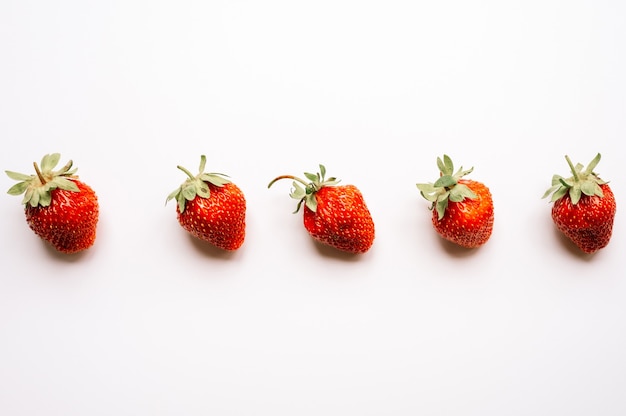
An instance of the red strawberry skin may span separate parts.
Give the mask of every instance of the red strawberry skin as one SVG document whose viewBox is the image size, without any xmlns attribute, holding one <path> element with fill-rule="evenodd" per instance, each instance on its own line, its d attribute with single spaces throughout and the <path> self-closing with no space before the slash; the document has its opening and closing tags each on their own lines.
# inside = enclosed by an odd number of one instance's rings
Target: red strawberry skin
<svg viewBox="0 0 626 416">
<path fill-rule="evenodd" d="M 322 243 L 336 248 L 342 251 L 353 253 L 363 253 L 369 250 L 373 243 L 375 235 L 374 223 L 360 191 L 353 184 L 343 186 L 326 186 L 321 188 L 316 192 L 317 208 L 316 213 L 305 205 L 303 217 L 305 228 L 313 238 Z"/>
<path fill-rule="evenodd" d="M 585 253 L 593 253 L 607 246 L 611 238 L 614 219 L 616 211 L 616 204 L 614 194 L 608 184 L 600 185 L 604 197 L 583 195 L 577 204 L 573 206 L 570 196 L 566 195 L 554 202 L 552 209 L 552 218 L 558 229 L 563 233 Z"/>
<path fill-rule="evenodd" d="M 33 207 L 27 203 L 25 210 L 26 219 L 29 226 L 38 236 L 47 241 L 59 251 L 68 254 L 80 252 L 94 245 L 99 214 L 99 207 L 97 197 L 93 189 L 79 180 L 73 179 L 74 183 L 78 186 L 79 192 L 68 191 L 56 188 L 51 191 L 51 204 L 45 207 L 39 206 Z"/>
<path fill-rule="evenodd" d="M 445 239 L 467 248 L 476 248 L 486 243 L 492 234 L 494 221 L 494 208 L 491 194 L 489 189 L 482 183 L 474 180 L 460 179 L 457 183 L 465 185 L 477 195 L 475 199 L 466 198 L 460 202 L 449 201 L 445 214 L 440 220 L 436 210 L 433 210 L 432 221 L 434 227 L 439 234 Z"/>
<path fill-rule="evenodd" d="M 192 200 L 186 202 L 186 206 L 182 215 L 177 205 L 177 217 L 180 224 L 183 228 L 194 236 L 225 250 L 236 250 L 243 244 L 245 237 L 245 227 L 246 201 L 243 193 L 239 187 L 232 183 L 228 183 L 222 186 L 217 186 L 207 182 L 210 192 L 210 198 L 202 198 L 197 196 Z"/>
</svg>

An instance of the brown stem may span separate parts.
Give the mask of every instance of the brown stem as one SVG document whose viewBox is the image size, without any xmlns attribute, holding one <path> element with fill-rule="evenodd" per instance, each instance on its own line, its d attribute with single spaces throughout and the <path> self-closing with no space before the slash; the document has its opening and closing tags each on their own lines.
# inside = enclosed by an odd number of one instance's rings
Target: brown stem
<svg viewBox="0 0 626 416">
<path fill-rule="evenodd" d="M 283 179 L 291 179 L 301 183 L 306 186 L 308 183 L 302 179 L 291 175 L 281 175 L 272 180 L 268 185 L 268 189 L 269 188 L 276 182 Z"/>
<path fill-rule="evenodd" d="M 34 168 L 39 179 L 42 185 L 45 185 L 47 182 L 44 178 L 36 162 L 33 162 Z"/>
</svg>

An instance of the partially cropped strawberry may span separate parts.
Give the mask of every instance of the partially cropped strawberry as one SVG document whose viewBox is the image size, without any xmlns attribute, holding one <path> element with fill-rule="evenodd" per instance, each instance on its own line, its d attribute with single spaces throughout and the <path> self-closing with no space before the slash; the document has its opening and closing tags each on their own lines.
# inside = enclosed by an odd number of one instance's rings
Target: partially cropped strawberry
<svg viewBox="0 0 626 416">
<path fill-rule="evenodd" d="M 202 155 L 198 174 L 195 176 L 182 166 L 177 167 L 186 174 L 189 178 L 167 197 L 166 203 L 173 198 L 177 201 L 177 218 L 181 226 L 195 237 L 208 242 L 221 249 L 232 251 L 241 247 L 245 238 L 246 201 L 243 193 L 240 188 L 229 180 L 226 175 L 218 173 L 205 173 L 206 157 Z"/>
<path fill-rule="evenodd" d="M 60 159 L 60 154 L 56 153 L 43 156 L 40 165 L 33 163 L 36 174 L 28 175 L 9 171 L 5 173 L 12 179 L 20 181 L 9 189 L 8 193 L 12 195 L 24 195 L 22 202 L 25 206 L 25 213 L 27 222 L 30 227 L 39 237 L 48 242 L 59 251 L 65 253 L 77 253 L 90 247 L 95 243 L 97 225 L 99 214 L 99 207 L 96 195 L 92 188 L 80 181 L 75 175 L 76 169 L 72 169 L 73 162 L 71 160 L 62 168 L 57 171 L 53 171 Z"/>
<path fill-rule="evenodd" d="M 555 174 L 552 179 L 552 186 L 545 192 L 543 199 L 551 195 L 551 200 L 554 204 L 551 211 L 552 219 L 559 230 L 564 234 L 585 253 L 593 253 L 608 245 L 611 237 L 616 208 L 614 195 L 608 183 L 604 181 L 593 171 L 601 159 L 599 152 L 585 170 L 582 164 L 573 165 L 569 157 L 565 156 L 573 176 L 567 179 Z"/>
<path fill-rule="evenodd" d="M 474 180 L 462 179 L 462 177 L 472 172 L 473 168 L 466 170 L 460 169 L 454 173 L 453 163 L 449 156 L 444 155 L 443 159 L 437 158 L 437 164 L 441 174 L 435 183 L 418 183 L 417 187 L 424 198 L 432 203 L 432 223 L 435 229 L 443 238 L 466 248 L 473 248 L 478 247 L 486 243 L 492 234 L 494 218 L 494 209 L 492 197 L 488 188 L 482 183 Z"/>
<path fill-rule="evenodd" d="M 320 172 L 316 174 L 304 173 L 309 182 L 297 177 L 289 175 L 283 175 L 274 179 L 269 183 L 268 188 L 277 181 L 283 179 L 293 179 L 293 188 L 290 196 L 299 201 L 295 213 L 299 211 L 304 201 L 304 211 L 303 215 L 304 227 L 315 240 L 345 252 L 354 253 L 366 253 L 372 245 L 375 235 L 375 230 L 373 220 L 360 191 L 353 185 L 337 186 L 338 181 L 335 177 L 325 179 L 326 170 L 324 166 L 320 164 Z"/>
</svg>

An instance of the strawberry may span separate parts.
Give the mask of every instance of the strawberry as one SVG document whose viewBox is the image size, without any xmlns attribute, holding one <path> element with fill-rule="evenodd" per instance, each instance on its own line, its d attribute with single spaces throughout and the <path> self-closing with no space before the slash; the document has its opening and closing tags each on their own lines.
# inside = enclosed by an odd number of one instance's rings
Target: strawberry
<svg viewBox="0 0 626 416">
<path fill-rule="evenodd" d="M 593 171 L 601 159 L 599 152 L 584 171 L 581 164 L 573 165 L 569 157 L 565 156 L 573 176 L 567 179 L 555 174 L 552 179 L 552 185 L 542 197 L 546 199 L 550 194 L 553 205 L 551 213 L 553 221 L 558 229 L 585 253 L 593 253 L 608 245 L 611 237 L 616 208 L 614 195 L 608 183 L 604 181 Z"/>
<path fill-rule="evenodd" d="M 219 173 L 204 173 L 207 158 L 202 154 L 198 175 L 194 176 L 185 167 L 177 166 L 180 170 L 187 174 L 188 179 L 183 183 L 167 197 L 166 203 L 173 198 L 177 200 L 177 218 L 181 226 L 192 235 L 213 245 L 224 250 L 232 251 L 241 247 L 244 241 L 245 233 L 246 199 L 240 188 L 229 180 L 226 175 Z"/>
<path fill-rule="evenodd" d="M 461 178 L 472 172 L 473 168 L 466 170 L 460 169 L 455 173 L 453 163 L 449 156 L 444 155 L 443 161 L 437 157 L 437 164 L 440 171 L 440 176 L 435 183 L 418 183 L 417 187 L 424 198 L 432 203 L 432 223 L 435 229 L 443 238 L 466 248 L 476 248 L 486 243 L 492 234 L 494 218 L 494 208 L 491 194 L 487 186 L 480 182 Z"/>
<path fill-rule="evenodd" d="M 61 253 L 74 253 L 82 251 L 92 246 L 95 242 L 97 225 L 99 214 L 99 207 L 97 197 L 92 188 L 80 181 L 75 175 L 76 169 L 72 169 L 73 162 L 70 160 L 64 167 L 57 171 L 53 171 L 60 159 L 59 153 L 45 155 L 41 160 L 40 167 L 34 162 L 35 175 L 27 175 L 10 171 L 5 171 L 9 178 L 20 181 L 8 190 L 8 194 L 15 195 L 25 194 L 22 202 L 25 206 L 26 221 L 30 227 L 39 237 L 48 242 Z"/>
<path fill-rule="evenodd" d="M 294 179 L 291 197 L 299 201 L 294 213 L 298 213 L 304 201 L 303 223 L 305 228 L 314 239 L 319 242 L 345 252 L 354 253 L 366 253 L 372 245 L 375 235 L 374 223 L 361 193 L 354 185 L 337 186 L 338 180 L 334 178 L 325 179 L 326 171 L 324 165 L 319 165 L 321 171 L 317 174 L 303 173 L 311 182 L 289 175 L 283 175 L 274 179 L 269 183 L 268 188 L 281 179 Z"/>
</svg>

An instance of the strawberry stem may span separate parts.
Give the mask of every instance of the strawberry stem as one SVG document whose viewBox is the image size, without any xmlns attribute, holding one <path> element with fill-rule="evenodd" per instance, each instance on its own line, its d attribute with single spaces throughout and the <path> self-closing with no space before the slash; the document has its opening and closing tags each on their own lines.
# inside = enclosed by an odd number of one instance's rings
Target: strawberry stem
<svg viewBox="0 0 626 416">
<path fill-rule="evenodd" d="M 268 189 L 269 188 L 276 182 L 283 179 L 289 179 L 297 181 L 306 186 L 308 185 L 308 183 L 302 179 L 294 176 L 292 175 L 281 175 L 272 180 L 268 185 Z"/>
<path fill-rule="evenodd" d="M 188 170 L 185 168 L 179 165 L 176 167 L 179 169 L 189 176 L 190 179 L 195 179 L 194 175 Z"/>
<path fill-rule="evenodd" d="M 282 179 L 289 179 L 293 180 L 293 187 L 290 194 L 291 198 L 298 200 L 298 204 L 295 212 L 298 212 L 303 201 L 308 209 L 316 213 L 317 205 L 316 193 L 323 187 L 336 185 L 339 181 L 334 177 L 325 179 L 326 169 L 324 165 L 319 165 L 320 171 L 316 174 L 305 172 L 304 176 L 310 181 L 308 182 L 301 178 L 291 175 L 281 175 L 272 180 L 268 185 L 268 189 L 276 182 Z"/>
<path fill-rule="evenodd" d="M 575 168 L 568 155 L 565 156 L 567 162 L 574 177 L 575 182 L 579 182 L 580 180 L 578 173 Z"/>
<path fill-rule="evenodd" d="M 45 185 L 47 182 L 43 176 L 36 162 L 33 162 L 34 168 L 39 179 L 42 185 Z"/>
</svg>

